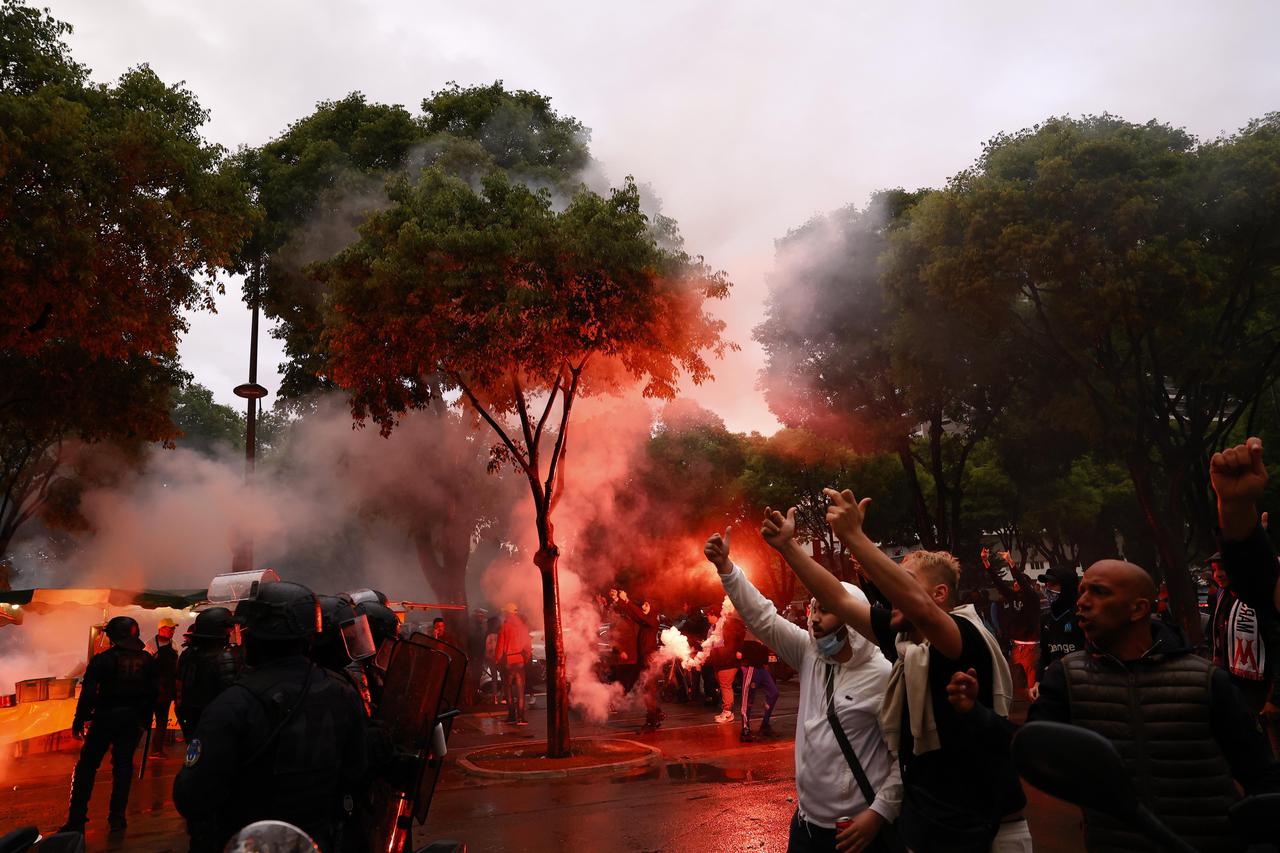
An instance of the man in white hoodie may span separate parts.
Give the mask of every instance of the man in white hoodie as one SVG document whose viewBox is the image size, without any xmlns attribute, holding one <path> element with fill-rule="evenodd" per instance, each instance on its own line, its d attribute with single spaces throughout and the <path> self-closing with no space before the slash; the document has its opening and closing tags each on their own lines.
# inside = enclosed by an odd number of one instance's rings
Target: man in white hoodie
<svg viewBox="0 0 1280 853">
<path fill-rule="evenodd" d="M 899 830 L 910 849 L 940 853 L 1030 853 L 1032 841 L 1022 811 L 1026 802 L 1006 741 L 977 739 L 947 697 L 947 687 L 956 672 L 975 674 L 983 688 L 977 700 L 1000 717 L 1007 717 L 1012 687 L 1008 665 L 998 644 L 971 606 L 957 601 L 958 561 L 948 552 L 913 551 L 898 566 L 862 530 L 869 498 L 858 500 L 851 491 L 827 489 L 829 525 L 862 570 L 894 606 L 891 614 L 849 594 L 833 575 L 815 564 L 795 559 L 796 546 L 782 552 L 790 567 L 824 607 L 838 614 L 849 627 L 876 643 L 894 665 L 879 718 L 889 747 L 898 757 L 904 789 Z M 794 507 L 786 515 L 767 509 L 762 531 L 767 539 L 794 529 Z"/>
<path fill-rule="evenodd" d="M 772 602 L 763 596 L 729 558 L 729 531 L 711 536 L 703 550 L 716 568 L 726 592 L 749 629 L 800 674 L 800 697 L 795 740 L 795 759 L 798 808 L 791 822 L 788 853 L 885 850 L 880 830 L 897 817 L 901 801 L 901 786 L 898 769 L 883 740 L 878 717 L 891 667 L 876 645 L 846 628 L 837 616 L 811 604 L 808 631 L 781 617 Z M 836 820 L 845 816 L 853 822 L 837 835 Z M 842 733 L 836 733 L 828 709 L 833 709 Z M 857 767 L 857 774 L 839 739 L 843 738 Z M 849 595 L 863 596 L 858 588 L 846 584 Z M 776 539 L 769 544 L 782 547 Z"/>
</svg>

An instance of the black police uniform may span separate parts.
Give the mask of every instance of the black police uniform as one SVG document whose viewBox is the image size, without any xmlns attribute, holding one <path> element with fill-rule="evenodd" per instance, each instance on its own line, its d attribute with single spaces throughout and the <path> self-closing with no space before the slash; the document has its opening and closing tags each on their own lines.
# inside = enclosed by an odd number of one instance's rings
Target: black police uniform
<svg viewBox="0 0 1280 853">
<path fill-rule="evenodd" d="M 220 641 L 194 638 L 178 659 L 178 683 L 177 716 L 183 732 L 184 740 L 189 741 L 194 737 L 202 713 L 217 696 L 236 681 L 241 667 L 235 654 Z"/>
<path fill-rule="evenodd" d="M 153 754 L 163 754 L 167 735 L 170 706 L 175 698 L 179 656 L 171 643 L 162 643 L 157 635 L 154 657 L 156 662 L 157 684 L 157 699 L 154 711 L 155 731 L 155 740 L 152 745 Z"/>
<path fill-rule="evenodd" d="M 253 821 L 270 819 L 290 822 L 309 833 L 326 853 L 333 850 L 344 799 L 366 770 L 365 722 L 360 699 L 342 679 L 298 654 L 269 661 L 247 670 L 233 686 L 219 694 L 204 711 L 174 786 L 174 803 L 188 822 L 192 852 L 221 851 L 229 836 Z"/>
<path fill-rule="evenodd" d="M 112 789 L 109 806 L 109 823 L 115 829 L 123 828 L 133 772 L 133 756 L 145 728 L 149 725 L 156 702 L 157 686 L 154 660 L 135 638 L 138 648 L 126 648 L 117 644 L 95 656 L 88 664 L 74 718 L 73 728 L 79 730 L 88 722 L 88 730 L 73 776 L 67 829 L 82 830 L 85 824 L 96 772 L 108 750 L 112 752 Z"/>
</svg>

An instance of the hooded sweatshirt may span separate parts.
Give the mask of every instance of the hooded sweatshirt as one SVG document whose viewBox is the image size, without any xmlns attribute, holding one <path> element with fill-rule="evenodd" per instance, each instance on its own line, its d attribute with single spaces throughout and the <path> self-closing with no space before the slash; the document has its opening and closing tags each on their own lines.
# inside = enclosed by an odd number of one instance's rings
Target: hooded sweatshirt
<svg viewBox="0 0 1280 853">
<path fill-rule="evenodd" d="M 795 740 L 796 783 L 800 816 L 810 823 L 831 829 L 839 816 L 854 817 L 868 807 L 830 725 L 826 712 L 825 677 L 827 666 L 835 666 L 834 693 L 836 711 L 846 735 L 876 794 L 869 807 L 888 821 L 895 820 L 901 807 L 902 788 L 897 761 L 892 760 L 883 738 L 878 718 L 891 667 L 879 649 L 856 631 L 848 630 L 851 659 L 841 664 L 819 655 L 811 633 L 779 616 L 774 605 L 759 592 L 735 564 L 729 575 L 719 575 L 725 590 L 747 627 L 800 675 L 800 697 Z M 861 590 L 846 584 L 849 593 L 865 600 Z"/>
</svg>

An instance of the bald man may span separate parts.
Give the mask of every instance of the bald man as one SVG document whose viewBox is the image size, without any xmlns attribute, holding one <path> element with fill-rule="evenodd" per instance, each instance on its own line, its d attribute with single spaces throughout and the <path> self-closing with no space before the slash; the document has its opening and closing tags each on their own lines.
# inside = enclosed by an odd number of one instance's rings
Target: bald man
<svg viewBox="0 0 1280 853">
<path fill-rule="evenodd" d="M 1045 673 L 1039 699 L 1031 708 L 1027 719 L 1071 723 L 1096 731 L 1111 740 L 1123 757 L 1142 801 L 1177 833 L 1201 851 L 1244 851 L 1244 843 L 1233 835 L 1226 811 L 1239 798 L 1235 781 L 1249 794 L 1280 790 L 1280 769 L 1272 759 L 1269 744 L 1227 673 L 1194 654 L 1177 633 L 1152 617 L 1158 592 L 1150 575 L 1138 565 L 1117 560 L 1103 560 L 1088 567 L 1081 582 L 1076 616 L 1088 646 L 1053 663 Z M 1089 851 L 1156 850 L 1134 827 L 1125 826 L 1097 812 L 1085 810 L 1086 840 Z M 990 719 L 985 708 L 968 700 L 974 680 L 959 672 L 948 689 L 952 704 L 985 736 L 1012 728 L 1003 721 Z"/>
</svg>

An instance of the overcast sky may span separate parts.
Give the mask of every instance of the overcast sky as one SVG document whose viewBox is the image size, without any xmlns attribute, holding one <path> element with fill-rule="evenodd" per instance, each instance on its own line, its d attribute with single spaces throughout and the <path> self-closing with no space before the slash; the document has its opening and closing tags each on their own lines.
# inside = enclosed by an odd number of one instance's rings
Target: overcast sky
<svg viewBox="0 0 1280 853">
<path fill-rule="evenodd" d="M 403 104 L 417 114 L 421 100 L 451 79 L 468 86 L 503 79 L 509 87 L 537 89 L 592 129 L 592 151 L 615 183 L 628 173 L 653 185 L 694 251 L 728 272 L 736 285 L 732 299 L 718 307 L 744 351 L 717 365 L 718 383 L 689 393 L 740 430 L 777 428 L 754 384 L 763 357 L 749 332 L 760 319 L 774 240 L 817 213 L 865 200 L 876 188 L 936 186 L 975 159 L 985 139 L 1055 115 L 1110 112 L 1135 121 L 1160 119 L 1207 138 L 1237 129 L 1252 118 L 1280 108 L 1280 4 L 1273 2 L 811 2 L 800 4 L 752 2 L 435 2 L 51 0 L 53 14 L 73 24 L 72 53 L 101 80 L 111 80 L 131 65 L 147 61 L 167 83 L 184 80 L 211 114 L 206 137 L 229 147 L 261 144 L 323 101 L 360 89 L 370 100 Z M 196 315 L 181 352 L 185 365 L 223 401 L 237 403 L 229 390 L 247 377 L 248 313 L 231 287 L 216 316 Z M 263 334 L 260 381 L 274 390 L 280 346 Z"/>
</svg>

